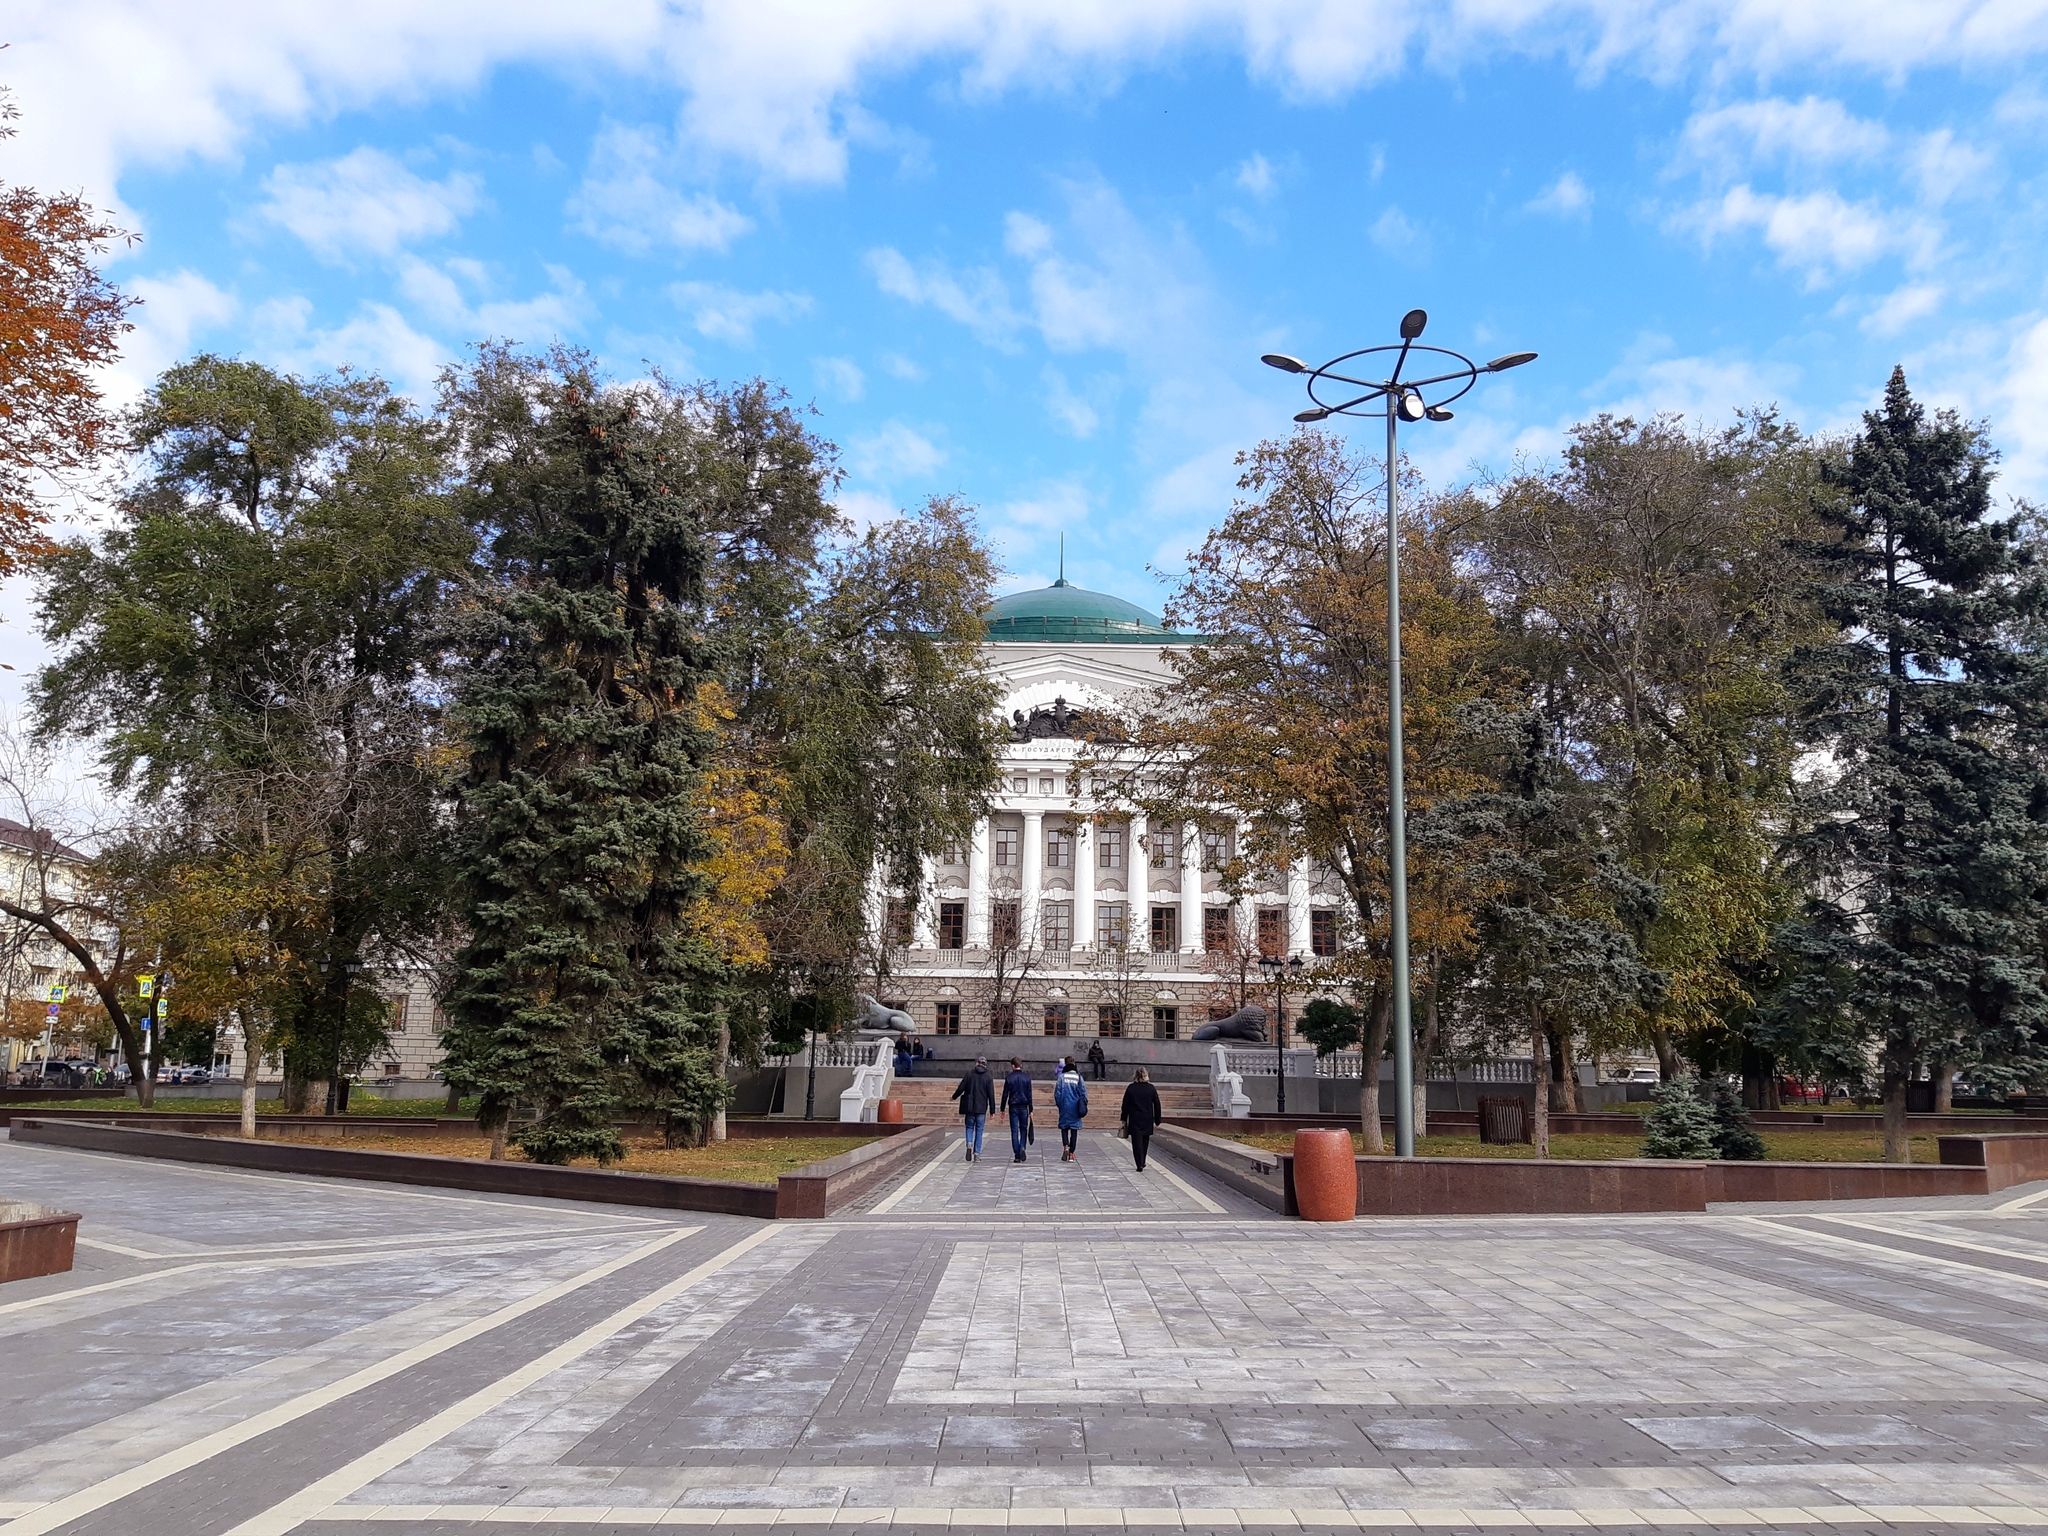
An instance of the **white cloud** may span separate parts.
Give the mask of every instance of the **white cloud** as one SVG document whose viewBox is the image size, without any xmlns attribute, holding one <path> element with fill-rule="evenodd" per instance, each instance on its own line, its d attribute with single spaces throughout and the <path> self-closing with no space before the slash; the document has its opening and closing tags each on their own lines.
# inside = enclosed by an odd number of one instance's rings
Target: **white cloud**
<svg viewBox="0 0 2048 1536">
<path fill-rule="evenodd" d="M 457 172 L 440 181 L 425 179 L 383 151 L 364 146 L 336 159 L 316 163 L 279 165 L 264 179 L 265 200 L 254 209 L 258 216 L 289 231 L 324 261 L 341 261 L 354 252 L 389 257 L 418 239 L 447 234 L 480 203 L 481 183 L 475 175 Z"/>
<path fill-rule="evenodd" d="M 738 346 L 752 345 L 755 325 L 763 320 L 789 320 L 809 311 L 812 302 L 808 294 L 768 291 L 748 293 L 717 283 L 687 282 L 671 286 L 670 295 L 688 313 L 699 334 Z"/>
<path fill-rule="evenodd" d="M 1371 226 L 1370 236 L 1374 244 L 1383 252 L 1394 259 L 1413 265 L 1425 263 L 1429 258 L 1430 244 L 1426 232 L 1409 219 L 1397 206 L 1389 206 Z"/>
<path fill-rule="evenodd" d="M 1274 169 L 1263 154 L 1255 153 L 1238 167 L 1234 180 L 1236 186 L 1254 198 L 1262 201 L 1271 197 L 1277 189 L 1277 179 Z"/>
<path fill-rule="evenodd" d="M 312 305 L 301 296 L 269 300 L 253 313 L 251 331 L 258 354 L 276 366 L 303 374 L 326 373 L 345 362 L 384 378 L 401 391 L 421 400 L 431 395 L 437 375 L 454 358 L 450 349 L 418 330 L 389 304 L 365 303 L 351 319 L 332 329 L 318 329 L 311 323 Z"/>
<path fill-rule="evenodd" d="M 1810 95 L 1797 102 L 1774 98 L 1738 102 L 1695 114 L 1681 131 L 1678 160 L 1729 178 L 1742 175 L 1756 162 L 1797 162 L 1814 165 L 1870 160 L 1886 152 L 1892 136 L 1882 124 L 1855 116 L 1839 102 Z"/>
<path fill-rule="evenodd" d="M 935 260 L 916 265 L 892 247 L 883 247 L 868 252 L 867 263 L 881 291 L 915 304 L 927 304 L 974 332 L 983 341 L 1000 345 L 1021 325 L 1001 276 L 990 268 L 978 268 L 957 275 L 944 263 Z"/>
<path fill-rule="evenodd" d="M 2048 318 L 2024 317 L 2006 360 L 2004 375 L 1993 388 L 2003 407 L 1999 414 L 1998 434 L 2006 455 L 2002 478 L 2003 489 L 2037 500 L 2048 494 Z"/>
<path fill-rule="evenodd" d="M 847 401 L 858 401 L 863 397 L 865 390 L 865 374 L 852 360 L 839 357 L 824 357 L 813 360 L 814 371 L 821 387 Z"/>
<path fill-rule="evenodd" d="M 1922 137 L 1908 154 L 1908 166 L 1924 203 L 1939 205 L 1958 195 L 1967 194 L 1988 182 L 1995 163 L 1994 157 L 1983 149 L 1958 141 L 1952 130 L 1942 129 Z"/>
<path fill-rule="evenodd" d="M 849 462 L 861 478 L 892 485 L 900 479 L 922 480 L 946 462 L 946 453 L 928 437 L 900 422 L 892 421 L 875 433 L 855 440 L 849 452 Z"/>
<path fill-rule="evenodd" d="M 1866 333 L 1881 338 L 1897 335 L 1914 321 L 1934 311 L 1944 297 L 1944 290 L 1936 284 L 1908 284 L 1887 295 L 1859 324 Z"/>
<path fill-rule="evenodd" d="M 986 517 L 991 528 L 997 530 L 1031 530 L 1037 533 L 1072 531 L 1087 527 L 1092 515 L 1092 502 L 1085 488 L 1073 481 L 1063 481 L 1046 487 L 1037 494 L 1004 502 L 986 509 Z"/>
<path fill-rule="evenodd" d="M 833 503 L 852 526 L 855 532 L 862 532 L 871 527 L 898 520 L 902 514 L 896 503 L 888 497 L 874 492 L 854 490 L 839 492 Z"/>
<path fill-rule="evenodd" d="M 882 357 L 882 366 L 892 377 L 909 382 L 922 381 L 926 376 L 925 370 L 913 360 L 897 353 L 888 353 Z"/>
<path fill-rule="evenodd" d="M 1588 409 L 1644 419 L 1667 411 L 1708 426 L 1725 424 L 1735 410 L 1790 400 L 1800 375 L 1791 365 L 1766 363 L 1731 353 L 1711 357 L 1670 355 L 1668 339 L 1645 335 L 1629 351 L 1619 366 L 1589 390 Z"/>
<path fill-rule="evenodd" d="M 1100 418 L 1093 406 L 1070 389 L 1064 376 L 1058 369 L 1049 366 L 1044 370 L 1043 377 L 1047 391 L 1047 409 L 1052 418 L 1071 436 L 1081 439 L 1091 438 L 1099 425 Z"/>
<path fill-rule="evenodd" d="M 235 318 L 240 307 L 234 296 L 189 269 L 165 275 L 136 277 L 125 286 L 142 303 L 130 313 L 135 329 L 125 338 L 119 361 L 108 371 L 104 386 L 111 404 L 125 404 L 137 398 L 163 370 L 193 353 L 197 339 Z"/>
<path fill-rule="evenodd" d="M 1594 193 L 1576 173 L 1566 170 L 1545 191 L 1525 205 L 1528 211 L 1553 214 L 1563 217 L 1585 217 L 1594 202 Z"/>
<path fill-rule="evenodd" d="M 753 221 L 706 190 L 682 191 L 674 183 L 681 177 L 677 159 L 657 130 L 609 124 L 597 135 L 583 181 L 567 207 L 583 232 L 634 254 L 643 254 L 659 245 L 685 251 L 705 250 L 722 251 L 752 227 Z"/>
<path fill-rule="evenodd" d="M 1396 74 L 1418 57 L 1441 69 L 1492 56 L 1565 57 L 1588 71 L 1630 70 L 1662 80 L 1692 69 L 1722 76 L 1811 65 L 1893 76 L 1978 62 L 2009 69 L 2048 46 L 2048 11 L 2006 0 L 1815 0 L 1767 6 L 1752 0 L 1678 0 L 1659 6 L 1602 0 L 1471 0 L 1284 5 L 1265 0 L 711 0 L 695 5 L 544 0 L 363 0 L 351 7 L 146 0 L 18 0 L 10 13 L 11 67 L 27 114 L 17 163 L 34 184 L 81 187 L 104 204 L 127 167 L 238 154 L 257 134 L 329 114 L 475 87 L 502 67 L 539 67 L 583 79 L 595 68 L 649 78 L 680 92 L 679 132 L 696 152 L 802 182 L 841 178 L 861 92 L 872 79 L 898 80 L 928 62 L 957 68 L 966 94 L 1042 84 L 1149 63 L 1180 44 L 1232 50 L 1254 75 L 1300 97 L 1332 97 Z M 729 216 L 706 204 L 693 231 L 729 228 Z"/>
<path fill-rule="evenodd" d="M 1787 197 L 1759 192 L 1741 182 L 1716 199 L 1700 203 L 1673 221 L 1675 227 L 1692 229 L 1710 245 L 1720 236 L 1753 232 L 1785 265 L 1805 271 L 1811 287 L 1838 273 L 1857 270 L 1887 255 L 1900 254 L 1913 266 L 1931 262 L 1939 243 L 1939 231 L 1925 219 L 1885 209 L 1868 202 L 1851 203 L 1831 190 Z"/>
<path fill-rule="evenodd" d="M 480 337 L 501 338 L 541 346 L 575 332 L 591 308 L 581 282 L 568 269 L 552 265 L 546 268 L 553 285 L 549 291 L 522 298 L 508 298 L 499 293 L 497 277 L 485 264 L 468 258 L 452 258 L 436 266 L 411 255 L 400 259 L 398 282 L 400 294 L 437 327 L 466 341 Z"/>
</svg>

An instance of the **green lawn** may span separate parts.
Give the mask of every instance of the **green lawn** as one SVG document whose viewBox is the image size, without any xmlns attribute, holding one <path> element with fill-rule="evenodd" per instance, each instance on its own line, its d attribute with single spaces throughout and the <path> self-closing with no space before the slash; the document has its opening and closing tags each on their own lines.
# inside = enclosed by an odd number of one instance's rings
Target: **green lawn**
<svg viewBox="0 0 2048 1536">
<path fill-rule="evenodd" d="M 624 1162 L 613 1166 L 616 1171 L 660 1174 L 773 1185 L 781 1174 L 845 1153 L 876 1140 L 875 1136 L 765 1138 L 728 1141 L 699 1148 L 668 1149 L 659 1137 L 630 1135 L 625 1138 L 628 1154 Z M 344 1140 L 313 1136 L 286 1136 L 277 1139 L 322 1147 L 392 1151 L 480 1160 L 489 1156 L 489 1142 L 485 1137 L 431 1136 L 415 1133 L 351 1134 Z M 510 1160 L 525 1160 L 517 1147 L 507 1149 Z M 594 1159 L 578 1159 L 574 1166 L 596 1168 Z"/>
</svg>

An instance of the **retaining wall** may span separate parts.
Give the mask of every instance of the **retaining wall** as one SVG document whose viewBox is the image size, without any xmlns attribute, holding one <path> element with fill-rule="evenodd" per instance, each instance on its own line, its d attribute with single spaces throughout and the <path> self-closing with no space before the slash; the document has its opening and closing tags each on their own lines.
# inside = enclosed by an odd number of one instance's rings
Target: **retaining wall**
<svg viewBox="0 0 2048 1536">
<path fill-rule="evenodd" d="M 69 1271 L 73 1265 L 79 1215 L 27 1203 L 0 1200 L 0 1283 Z"/>
<path fill-rule="evenodd" d="M 929 1148 L 921 1127 L 783 1175 L 777 1186 L 637 1173 L 325 1146 L 109 1124 L 102 1122 L 16 1117 L 9 1138 L 25 1143 L 288 1173 L 754 1217 L 817 1217 L 831 1214 Z"/>
</svg>

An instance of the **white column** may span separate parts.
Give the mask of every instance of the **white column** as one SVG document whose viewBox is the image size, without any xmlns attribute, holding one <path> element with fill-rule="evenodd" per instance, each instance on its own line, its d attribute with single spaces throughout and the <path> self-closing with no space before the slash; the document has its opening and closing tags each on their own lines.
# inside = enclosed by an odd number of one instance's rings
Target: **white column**
<svg viewBox="0 0 2048 1536">
<path fill-rule="evenodd" d="M 886 923 L 888 898 L 883 871 L 878 867 L 871 870 L 864 892 L 864 909 L 866 924 L 870 936 L 879 938 L 883 935 Z"/>
<path fill-rule="evenodd" d="M 989 820 L 983 817 L 975 826 L 969 847 L 966 945 L 970 948 L 987 948 L 990 936 L 990 879 L 991 833 Z"/>
<path fill-rule="evenodd" d="M 1181 945 L 1183 952 L 1200 952 L 1203 946 L 1203 881 L 1201 840 L 1198 827 L 1188 821 L 1175 824 L 1175 835 L 1180 838 L 1180 877 Z"/>
<path fill-rule="evenodd" d="M 1288 919 L 1288 943 L 1290 953 L 1308 956 L 1311 949 L 1311 929 L 1308 861 L 1304 858 L 1295 860 L 1288 871 L 1287 905 Z"/>
<path fill-rule="evenodd" d="M 1144 815 L 1134 813 L 1128 820 L 1126 839 L 1126 875 L 1127 945 L 1140 950 L 1148 949 L 1150 942 L 1150 894 L 1151 852 L 1147 845 L 1148 823 Z"/>
<path fill-rule="evenodd" d="M 1038 912 L 1041 893 L 1044 846 L 1043 812 L 1027 810 L 1024 814 L 1019 923 L 1022 947 L 1034 949 L 1038 947 Z"/>
<path fill-rule="evenodd" d="M 1074 942 L 1076 948 L 1093 948 L 1095 941 L 1096 883 L 1096 863 L 1098 844 L 1093 827 L 1077 815 L 1067 818 L 1074 859 Z"/>
<path fill-rule="evenodd" d="M 911 895 L 914 902 L 912 944 L 918 949 L 935 949 L 937 945 L 936 924 L 937 879 L 935 861 L 927 855 L 921 860 L 919 888 Z"/>
<path fill-rule="evenodd" d="M 1235 904 L 1233 922 L 1244 943 L 1257 946 L 1257 914 L 1259 889 L 1255 886 L 1244 891 Z M 1233 857 L 1241 860 L 1245 858 L 1250 828 L 1249 821 L 1239 820 L 1233 825 L 1231 853 Z"/>
</svg>

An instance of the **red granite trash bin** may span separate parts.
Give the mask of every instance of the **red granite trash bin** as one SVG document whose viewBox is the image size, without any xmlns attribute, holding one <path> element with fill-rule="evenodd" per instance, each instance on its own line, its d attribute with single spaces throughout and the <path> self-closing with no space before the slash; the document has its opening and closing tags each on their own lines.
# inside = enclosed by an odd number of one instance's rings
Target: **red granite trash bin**
<svg viewBox="0 0 2048 1536">
<path fill-rule="evenodd" d="M 878 1101 L 877 1116 L 877 1123 L 901 1123 L 904 1118 L 904 1106 L 902 1100 L 895 1098 L 884 1098 Z"/>
<path fill-rule="evenodd" d="M 1358 1195 L 1357 1171 L 1351 1134 L 1344 1129 L 1306 1129 L 1295 1132 L 1293 1168 L 1296 1203 L 1301 1220 L 1329 1222 L 1350 1221 L 1357 1215 Z"/>
</svg>

